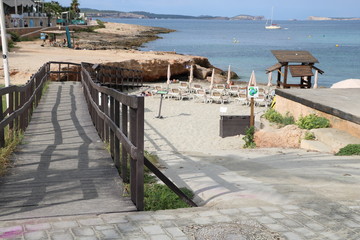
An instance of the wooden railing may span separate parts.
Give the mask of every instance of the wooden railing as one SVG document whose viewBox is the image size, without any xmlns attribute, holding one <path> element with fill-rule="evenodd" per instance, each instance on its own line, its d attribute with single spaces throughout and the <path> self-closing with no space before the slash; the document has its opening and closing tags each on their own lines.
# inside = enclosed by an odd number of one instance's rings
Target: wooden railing
<svg viewBox="0 0 360 240">
<path fill-rule="evenodd" d="M 116 165 L 120 172 L 124 182 L 130 182 L 130 190 L 131 198 L 138 210 L 144 210 L 144 98 L 137 96 L 125 94 L 114 89 L 102 86 L 87 69 L 96 69 L 88 63 L 82 63 L 81 77 L 83 85 L 83 89 L 91 118 L 102 140 L 110 144 L 110 151 Z M 130 163 L 130 176 L 128 176 L 128 159 Z"/>
<path fill-rule="evenodd" d="M 33 110 L 39 103 L 44 85 L 48 78 L 49 69 L 49 65 L 50 64 L 46 63 L 38 70 L 24 86 L 11 86 L 0 89 L 0 94 L 1 98 L 0 105 L 0 147 L 6 147 L 6 139 L 10 140 L 14 137 L 13 133 L 25 130 L 30 120 Z"/>
<path fill-rule="evenodd" d="M 160 179 L 169 187 L 181 198 L 191 206 L 197 206 L 192 201 L 149 161 L 144 156 L 144 97 L 130 95 L 120 92 L 115 89 L 104 86 L 97 78 L 96 69 L 99 66 L 87 63 L 78 64 L 66 62 L 48 62 L 39 69 L 24 86 L 12 86 L 0 89 L 0 96 L 4 99 L 8 94 L 9 98 L 9 107 L 4 107 L 0 100 L 0 108 L 5 110 L 0 111 L 0 147 L 5 147 L 5 130 L 9 129 L 9 133 L 16 131 L 24 131 L 28 125 L 33 109 L 36 107 L 40 100 L 45 82 L 49 79 L 55 81 L 82 81 L 84 94 L 93 123 L 103 141 L 109 143 L 111 154 L 124 182 L 130 184 L 130 189 L 131 199 L 139 210 L 144 210 L 144 164 Z M 142 86 L 142 80 L 137 78 L 142 75 L 136 71 L 136 75 L 135 79 L 127 78 L 126 83 L 133 83 L 129 86 Z"/>
<path fill-rule="evenodd" d="M 123 68 L 114 66 L 110 66 L 98 64 L 83 63 L 83 67 L 87 70 L 94 80 L 104 86 L 107 86 L 114 89 L 119 89 L 121 92 L 130 88 L 140 87 L 143 85 L 142 76 L 142 72 L 138 70 Z"/>
</svg>

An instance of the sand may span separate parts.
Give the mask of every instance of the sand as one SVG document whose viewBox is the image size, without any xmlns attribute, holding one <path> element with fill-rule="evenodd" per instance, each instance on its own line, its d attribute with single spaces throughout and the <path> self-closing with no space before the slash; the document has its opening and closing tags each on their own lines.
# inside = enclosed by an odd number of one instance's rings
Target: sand
<svg viewBox="0 0 360 240">
<path fill-rule="evenodd" d="M 25 42 L 18 42 L 15 48 L 12 48 L 8 55 L 9 57 L 10 81 L 12 85 L 20 85 L 26 83 L 35 72 L 45 63 L 51 61 L 57 61 L 79 63 L 83 62 L 98 63 L 116 62 L 134 59 L 141 60 L 161 59 L 174 60 L 181 58 L 191 58 L 191 56 L 182 55 L 178 54 L 152 51 L 146 52 L 130 49 L 131 50 L 120 49 L 98 50 L 89 50 L 85 49 L 77 50 L 71 49 L 64 47 L 52 47 L 47 44 L 41 48 L 42 40 L 38 39 L 37 40 Z M 135 37 L 140 33 L 149 29 L 149 27 L 129 24 L 113 23 L 105 23 L 106 28 L 97 30 L 98 32 L 106 34 L 116 34 L 114 38 L 120 35 L 130 37 Z M 0 75 L 0 84 L 4 84 L 3 74 L 1 70 Z M 92 36 L 90 33 L 84 36 Z M 2 67 L 2 61 L 0 66 Z"/>
<path fill-rule="evenodd" d="M 219 137 L 220 131 L 220 115 L 250 115 L 250 108 L 236 103 L 224 104 L 207 104 L 190 100 L 179 101 L 171 99 L 164 100 L 162 108 L 162 113 L 163 119 L 154 118 L 158 115 L 160 100 L 159 96 L 153 97 L 146 97 L 146 121 L 145 125 L 146 133 L 146 141 L 145 146 L 148 151 L 180 151 L 203 152 L 210 150 L 240 149 L 243 144 L 242 136 L 238 136 L 223 138 Z M 133 59 L 175 59 L 179 58 L 190 57 L 171 53 L 157 52 L 145 52 L 134 50 L 125 50 L 121 49 L 111 50 L 77 50 L 66 48 L 45 46 L 41 47 L 41 39 L 29 42 L 20 42 L 9 54 L 9 65 L 12 73 L 11 78 L 11 84 L 23 84 L 45 63 L 49 61 L 56 61 L 80 63 L 85 62 L 99 63 L 123 61 Z M 104 33 L 110 33 L 114 32 L 132 36 L 148 28 L 136 25 L 111 23 L 106 23 L 106 28 L 97 30 Z M 226 113 L 220 113 L 220 108 L 226 108 Z M 263 112 L 265 108 L 258 108 L 255 112 Z"/>
<path fill-rule="evenodd" d="M 219 174 L 218 169 L 211 164 L 211 170 L 206 162 L 189 160 L 195 156 L 200 159 L 222 155 L 222 151 L 232 151 L 237 150 L 242 151 L 243 140 L 241 135 L 224 138 L 220 137 L 220 115 L 250 115 L 250 107 L 232 102 L 224 104 L 211 103 L 205 103 L 193 100 L 184 100 L 164 99 L 161 114 L 163 119 L 155 118 L 159 115 L 160 96 L 145 96 L 145 150 L 157 155 L 169 171 L 174 161 L 181 162 L 181 166 L 177 166 L 177 170 L 186 169 L 186 175 L 191 174 L 198 179 L 200 175 L 206 175 L 211 179 Z M 79 63 L 83 61 L 97 63 L 113 62 L 134 59 L 151 59 L 155 58 L 174 59 L 186 56 L 169 53 L 149 52 L 143 52 L 135 50 L 76 50 L 65 48 L 45 46 L 41 47 L 41 40 L 30 42 L 24 42 L 18 43 L 18 47 L 9 53 L 9 63 L 12 74 L 11 79 L 11 84 L 23 84 L 45 63 L 49 61 L 58 61 Z M 221 187 L 221 189 L 198 192 L 198 202 L 206 203 L 222 201 L 226 198 L 231 200 L 235 196 L 225 195 L 214 198 L 214 194 L 221 192 L 225 188 Z M 207 181 L 206 179 L 194 184 L 183 184 L 195 191 L 214 183 L 212 181 Z M 134 25 L 121 24 L 121 26 L 110 25 L 112 29 L 121 29 L 125 32 L 127 27 L 133 31 Z M 265 107 L 255 107 L 257 124 L 261 114 L 265 111 Z M 170 173 L 175 180 L 179 173 Z M 177 183 L 181 185 L 182 179 Z M 203 83 L 205 86 L 210 83 Z M 103 31 L 112 31 L 108 29 Z"/>
</svg>

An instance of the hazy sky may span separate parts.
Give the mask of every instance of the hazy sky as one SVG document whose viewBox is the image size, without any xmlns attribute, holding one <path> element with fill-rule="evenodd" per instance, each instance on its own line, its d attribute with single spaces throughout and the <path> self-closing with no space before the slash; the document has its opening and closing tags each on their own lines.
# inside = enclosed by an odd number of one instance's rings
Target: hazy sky
<svg viewBox="0 0 360 240">
<path fill-rule="evenodd" d="M 272 0 L 191 0 L 99 0 L 79 0 L 80 8 L 91 8 L 105 10 L 115 10 L 127 12 L 132 11 L 143 11 L 155 13 L 163 13 L 187 15 L 197 16 L 202 15 L 220 16 L 231 17 L 242 14 L 265 16 L 270 19 L 272 6 L 274 7 L 274 19 L 279 19 L 283 20 L 292 19 L 305 19 L 309 16 L 338 17 L 360 17 L 360 0 Z M 57 0 L 62 6 L 69 6 L 72 0 Z"/>
</svg>

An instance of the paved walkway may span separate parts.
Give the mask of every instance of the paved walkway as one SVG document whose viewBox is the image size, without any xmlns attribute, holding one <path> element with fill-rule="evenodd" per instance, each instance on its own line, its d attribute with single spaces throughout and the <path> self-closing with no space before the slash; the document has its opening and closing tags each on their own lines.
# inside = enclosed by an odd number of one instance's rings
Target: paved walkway
<svg viewBox="0 0 360 240">
<path fill-rule="evenodd" d="M 10 175 L 0 179 L 0 220 L 18 219 L 40 217 L 104 213 L 113 212 L 134 211 L 135 207 L 128 198 L 123 198 L 122 184 L 112 160 L 98 136 L 89 116 L 80 83 L 65 82 L 67 83 L 51 83 L 48 91 L 35 111 L 31 122 L 25 134 L 24 142 L 15 154 L 15 167 L 11 171 Z"/>
<path fill-rule="evenodd" d="M 200 153 L 194 152 L 181 152 L 171 145 L 163 132 L 146 122 L 147 135 L 152 137 L 146 140 L 147 148 L 156 153 L 165 167 L 164 171 L 179 185 L 193 189 L 197 196 L 197 201 L 207 205 L 205 207 L 149 212 L 112 213 L 63 216 L 44 218 L 45 217 L 16 220 L 0 221 L 0 239 L 15 239 L 28 240 L 47 239 L 51 240 L 76 239 L 123 239 L 134 240 L 138 239 L 157 240 L 167 239 L 174 240 L 197 239 L 248 239 L 265 240 L 269 239 L 309 240 L 356 240 L 360 239 L 360 157 L 336 157 L 330 154 L 317 153 L 294 149 L 279 149 L 237 150 L 229 151 Z M 63 116 L 70 116 L 66 111 Z"/>
</svg>

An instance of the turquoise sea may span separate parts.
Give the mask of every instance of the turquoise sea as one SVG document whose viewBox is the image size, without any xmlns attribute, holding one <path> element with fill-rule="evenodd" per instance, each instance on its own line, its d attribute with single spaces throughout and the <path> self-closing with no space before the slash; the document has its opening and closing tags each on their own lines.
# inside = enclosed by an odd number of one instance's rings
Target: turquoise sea
<svg viewBox="0 0 360 240">
<path fill-rule="evenodd" d="M 177 53 L 204 56 L 208 58 L 213 65 L 225 70 L 231 65 L 232 70 L 236 72 L 243 81 L 247 81 L 253 69 L 258 82 L 267 82 L 267 76 L 264 70 L 277 62 L 270 50 L 303 50 L 310 51 L 321 63 L 314 65 L 326 72 L 319 76 L 319 86 L 330 87 L 333 83 L 350 78 L 360 78 L 360 21 L 275 21 L 283 28 L 279 30 L 265 30 L 265 21 L 243 21 L 209 20 L 161 19 L 101 19 L 105 21 L 171 28 L 177 32 L 161 35 L 162 39 L 147 43 L 141 50 L 168 51 L 176 51 Z M 297 83 L 300 79 L 296 78 L 290 81 Z"/>
</svg>

